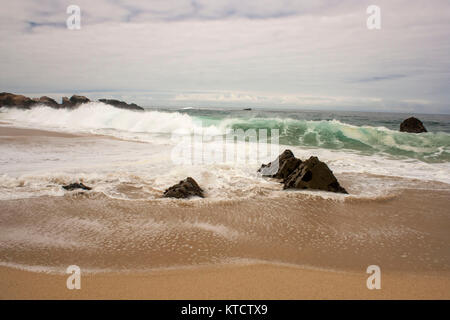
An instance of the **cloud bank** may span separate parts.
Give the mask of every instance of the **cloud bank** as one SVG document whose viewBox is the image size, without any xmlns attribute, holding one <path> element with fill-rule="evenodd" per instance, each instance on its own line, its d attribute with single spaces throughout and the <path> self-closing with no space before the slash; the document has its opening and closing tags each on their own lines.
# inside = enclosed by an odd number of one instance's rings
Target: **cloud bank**
<svg viewBox="0 0 450 320">
<path fill-rule="evenodd" d="M 226 0 L 214 1 L 156 0 L 148 1 L 128 0 L 68 1 L 58 0 L 6 2 L 2 0 L 3 9 L 0 15 L 0 46 L 1 90 L 34 95 L 46 94 L 56 97 L 73 93 L 122 98 L 148 106 L 249 106 L 341 109 L 346 110 L 450 113 L 450 2 L 446 0 L 388 1 L 325 0 L 313 1 L 244 1 Z M 65 26 L 67 5 L 75 4 L 81 7 L 81 30 L 70 31 Z M 372 4 L 380 5 L 382 18 L 381 30 L 368 30 L 366 26 L 366 7 Z"/>
</svg>

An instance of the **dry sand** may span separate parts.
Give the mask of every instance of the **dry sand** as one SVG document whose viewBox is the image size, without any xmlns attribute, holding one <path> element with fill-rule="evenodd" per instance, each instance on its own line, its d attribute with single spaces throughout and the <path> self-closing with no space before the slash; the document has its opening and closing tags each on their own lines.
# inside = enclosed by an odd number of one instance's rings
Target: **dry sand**
<svg viewBox="0 0 450 320">
<path fill-rule="evenodd" d="M 0 269 L 0 299 L 6 299 L 450 299 L 450 279 L 448 275 L 436 276 L 405 274 L 382 274 L 381 290 L 370 290 L 366 288 L 367 273 L 348 273 L 302 269 L 295 267 L 268 265 L 206 267 L 194 269 L 160 271 L 143 274 L 125 274 L 109 273 L 82 275 L 80 290 L 67 290 L 66 285 L 67 275 L 54 275 L 24 271 L 2 267 Z"/>
</svg>

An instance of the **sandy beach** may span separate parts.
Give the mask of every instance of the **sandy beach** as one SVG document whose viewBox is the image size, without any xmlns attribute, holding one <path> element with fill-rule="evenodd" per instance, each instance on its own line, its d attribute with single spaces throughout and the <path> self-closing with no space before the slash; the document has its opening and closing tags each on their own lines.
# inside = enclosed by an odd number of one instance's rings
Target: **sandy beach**
<svg viewBox="0 0 450 320">
<path fill-rule="evenodd" d="M 76 137 L 76 135 L 72 134 L 65 133 L 53 131 L 33 129 L 4 126 L 8 124 L 0 121 L 0 136 L 5 137 L 58 137 L 65 138 Z"/>
<path fill-rule="evenodd" d="M 404 181 L 408 188 L 398 189 L 386 196 L 366 197 L 324 197 L 320 194 L 278 193 L 274 196 L 251 199 L 206 200 L 164 200 L 157 196 L 161 189 L 154 189 L 155 199 L 143 199 L 142 188 L 129 183 L 118 184 L 116 191 L 128 195 L 129 199 L 114 198 L 99 189 L 90 191 L 61 193 L 60 185 L 70 181 L 64 177 L 48 179 L 47 185 L 61 194 L 0 200 L 0 230 L 2 266 L 0 270 L 0 299 L 448 299 L 450 295 L 449 217 L 447 207 L 450 191 L 445 183 Z M 51 145 L 64 151 L 75 143 L 81 150 L 102 143 L 129 143 L 100 136 L 67 134 L 51 131 L 2 126 L 0 132 L 4 143 L 13 144 L 27 150 L 36 145 Z M 82 268 L 82 290 L 67 290 L 65 267 L 75 263 Z M 380 265 L 382 272 L 382 290 L 369 290 L 366 286 L 366 267 L 373 264 Z M 340 179 L 347 186 L 356 183 L 353 175 L 341 175 Z M 26 179 L 12 184 L 13 189 L 20 191 L 28 186 Z M 4 182 L 3 191 L 9 191 L 12 187 Z M 389 182 L 390 177 L 370 177 Z"/>
<path fill-rule="evenodd" d="M 111 273 L 81 276 L 81 290 L 70 290 L 66 288 L 67 275 L 53 275 L 23 271 L 4 267 L 0 268 L 0 299 L 450 299 L 450 275 L 433 276 L 412 274 L 382 274 L 382 288 L 378 290 L 369 290 L 366 286 L 367 273 L 348 273 L 310 270 L 293 267 L 264 265 L 253 265 L 251 266 L 215 267 L 186 270 L 161 271 L 144 274 L 140 273 L 124 274 Z"/>
</svg>

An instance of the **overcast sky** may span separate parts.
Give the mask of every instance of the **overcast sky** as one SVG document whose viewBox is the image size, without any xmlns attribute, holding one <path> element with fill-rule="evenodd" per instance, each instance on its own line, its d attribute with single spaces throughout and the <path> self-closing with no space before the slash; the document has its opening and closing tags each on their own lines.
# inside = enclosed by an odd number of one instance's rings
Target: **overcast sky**
<svg viewBox="0 0 450 320">
<path fill-rule="evenodd" d="M 305 109 L 329 109 L 434 113 L 450 113 L 450 0 L 309 0 L 69 0 L 11 1 L 1 0 L 0 21 L 0 90 L 36 96 L 45 94 L 57 98 L 75 93 L 86 95 L 91 98 L 117 98 L 147 106 L 263 106 Z M 81 7 L 81 30 L 68 30 L 66 26 L 67 8 L 71 3 Z M 381 7 L 381 30 L 368 30 L 366 9 L 371 3 Z"/>
</svg>

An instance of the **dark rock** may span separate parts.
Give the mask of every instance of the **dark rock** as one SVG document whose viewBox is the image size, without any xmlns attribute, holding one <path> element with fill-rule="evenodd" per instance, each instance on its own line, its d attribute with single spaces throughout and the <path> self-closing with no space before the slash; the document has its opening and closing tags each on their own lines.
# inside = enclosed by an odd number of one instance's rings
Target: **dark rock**
<svg viewBox="0 0 450 320">
<path fill-rule="evenodd" d="M 75 108 L 84 103 L 88 103 L 91 100 L 84 96 L 75 95 L 71 95 L 73 96 L 69 99 L 68 97 L 63 97 L 62 100 L 62 104 L 59 106 L 62 108 Z"/>
<path fill-rule="evenodd" d="M 263 176 L 281 179 L 286 179 L 302 162 L 301 160 L 295 157 L 291 150 L 286 150 L 278 156 L 278 158 L 266 165 L 264 163 L 258 171 Z"/>
<path fill-rule="evenodd" d="M 81 104 L 90 102 L 90 99 L 86 98 L 88 97 L 76 95 L 72 95 L 72 97 L 70 99 L 71 104 L 75 106 L 77 106 Z"/>
<path fill-rule="evenodd" d="M 416 133 L 427 132 L 427 131 L 422 122 L 418 119 L 414 117 L 410 117 L 402 122 L 400 125 L 400 132 Z"/>
<path fill-rule="evenodd" d="M 313 157 L 303 162 L 299 159 L 295 157 L 291 150 L 285 150 L 276 160 L 266 165 L 264 163 L 258 171 L 264 176 L 283 179 L 284 189 L 296 188 L 297 189 L 312 189 L 343 193 L 348 193 L 345 189 L 341 187 L 336 178 L 326 164 L 320 161 L 317 157 Z"/>
<path fill-rule="evenodd" d="M 90 99 L 84 96 L 76 95 L 72 95 L 69 100 L 68 96 L 62 98 L 62 103 L 58 104 L 55 100 L 47 96 L 43 96 L 39 98 L 34 98 L 32 99 L 22 95 L 18 95 L 4 92 L 0 94 L 0 107 L 4 106 L 7 107 L 14 107 L 24 109 L 29 109 L 34 106 L 39 105 L 46 105 L 55 108 L 67 108 L 72 109 L 77 107 L 82 104 L 90 102 Z M 129 104 L 125 102 L 117 100 L 111 99 L 100 99 L 99 101 L 113 106 L 119 108 L 131 110 L 136 110 L 143 111 L 143 108 L 133 103 Z"/>
<path fill-rule="evenodd" d="M 129 104 L 125 102 L 119 100 L 111 99 L 99 99 L 100 102 L 111 105 L 118 108 L 130 110 L 135 110 L 144 111 L 144 109 L 134 103 Z"/>
<path fill-rule="evenodd" d="M 317 157 L 310 157 L 309 159 L 301 163 L 297 169 L 284 181 L 284 189 L 288 189 L 292 188 L 299 189 L 311 189 L 342 193 L 349 193 L 341 186 L 332 172 L 325 163 L 320 161 Z"/>
<path fill-rule="evenodd" d="M 163 196 L 165 197 L 176 198 L 188 198 L 192 196 L 198 196 L 204 198 L 203 191 L 196 182 L 193 178 L 189 177 L 188 178 L 171 187 L 166 190 L 165 191 Z"/>
<path fill-rule="evenodd" d="M 245 108 L 242 110 L 247 111 L 251 111 L 253 109 L 249 108 Z"/>
<path fill-rule="evenodd" d="M 62 101 L 61 107 L 65 108 L 72 107 L 72 103 L 70 101 L 68 97 L 64 97 L 63 96 Z"/>
<path fill-rule="evenodd" d="M 4 92 L 0 93 L 0 106 L 9 107 L 14 107 L 24 109 L 30 109 L 34 104 L 35 106 L 36 102 L 26 96 L 13 94 L 11 93 Z"/>
<path fill-rule="evenodd" d="M 68 185 L 62 186 L 65 190 L 71 191 L 77 189 L 89 190 L 93 189 L 87 186 L 82 183 L 73 183 Z"/>
<path fill-rule="evenodd" d="M 38 104 L 41 104 L 55 108 L 58 108 L 59 106 L 59 105 L 55 100 L 51 98 L 46 96 L 43 96 L 39 98 L 34 98 L 33 101 L 34 101 Z"/>
</svg>

